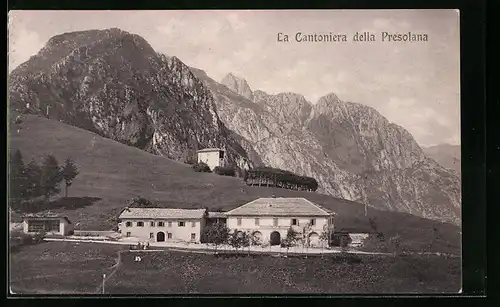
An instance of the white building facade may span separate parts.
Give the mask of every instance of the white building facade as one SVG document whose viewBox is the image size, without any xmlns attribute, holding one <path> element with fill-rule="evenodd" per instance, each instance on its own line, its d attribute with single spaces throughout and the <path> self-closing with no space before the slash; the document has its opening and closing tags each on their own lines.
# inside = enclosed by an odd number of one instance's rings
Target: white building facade
<svg viewBox="0 0 500 307">
<path fill-rule="evenodd" d="M 202 162 L 208 165 L 212 171 L 216 167 L 225 167 L 227 159 L 225 150 L 218 148 L 208 148 L 197 151 L 197 159 L 198 163 Z"/>
<path fill-rule="evenodd" d="M 150 242 L 185 242 L 200 243 L 201 234 L 205 224 L 206 209 L 183 209 L 161 208 L 125 208 L 119 216 L 118 232 L 124 237 L 131 237 Z"/>
<path fill-rule="evenodd" d="M 23 231 L 28 234 L 41 233 L 45 233 L 51 235 L 60 235 L 64 236 L 73 234 L 74 230 L 74 226 L 72 223 L 67 217 L 54 215 L 53 216 L 45 215 L 27 215 L 23 217 Z"/>
<path fill-rule="evenodd" d="M 226 213 L 228 228 L 232 231 L 241 231 L 246 232 L 259 239 L 260 243 L 275 245 L 280 244 L 281 240 L 286 237 L 289 228 L 291 228 L 300 234 L 310 246 L 318 246 L 323 243 L 326 244 L 329 242 L 320 242 L 321 233 L 326 233 L 328 238 L 334 229 L 334 213 L 304 198 L 260 198 L 251 202 L 241 206 Z"/>
</svg>

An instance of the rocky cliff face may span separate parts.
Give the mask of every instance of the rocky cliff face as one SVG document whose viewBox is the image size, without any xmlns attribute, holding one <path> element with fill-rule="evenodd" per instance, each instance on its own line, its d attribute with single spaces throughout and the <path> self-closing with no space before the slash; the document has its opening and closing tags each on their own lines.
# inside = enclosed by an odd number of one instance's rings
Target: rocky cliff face
<svg viewBox="0 0 500 307">
<path fill-rule="evenodd" d="M 253 100 L 253 93 L 245 79 L 240 78 L 236 76 L 231 73 L 230 73 L 224 77 L 220 83 L 226 86 L 231 90 L 246 98 L 250 100 Z"/>
<path fill-rule="evenodd" d="M 262 91 L 254 91 L 252 96 L 243 97 L 235 87 L 224 86 L 211 79 L 201 71 L 194 70 L 195 74 L 208 85 L 214 94 L 216 104 L 222 120 L 232 130 L 247 139 L 266 165 L 285 169 L 316 178 L 320 185 L 320 192 L 343 198 L 368 204 L 375 208 L 407 212 L 428 218 L 451 222 L 457 224 L 460 220 L 460 208 L 461 202 L 460 181 L 457 176 L 426 156 L 410 134 L 403 128 L 391 123 L 374 109 L 364 105 L 342 101 L 334 94 L 325 95 L 314 105 L 310 103 L 301 95 L 292 93 L 282 93 L 275 95 L 270 95 Z"/>
<path fill-rule="evenodd" d="M 219 118 L 212 94 L 193 74 L 189 68 L 177 58 L 157 54 L 143 38 L 118 29 L 109 29 L 67 33 L 53 37 L 39 53 L 13 71 L 10 76 L 10 102 L 12 107 L 38 114 L 47 114 L 51 118 L 93 131 L 103 136 L 171 158 L 180 160 L 196 149 L 208 147 L 223 147 L 227 149 L 230 161 L 246 167 L 252 164 L 243 148 L 236 139 L 237 135 L 227 129 Z"/>
</svg>

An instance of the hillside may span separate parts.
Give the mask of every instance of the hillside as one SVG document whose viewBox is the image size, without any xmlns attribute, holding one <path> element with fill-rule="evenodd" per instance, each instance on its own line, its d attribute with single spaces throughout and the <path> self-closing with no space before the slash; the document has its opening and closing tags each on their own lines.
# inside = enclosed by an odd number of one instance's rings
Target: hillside
<svg viewBox="0 0 500 307">
<path fill-rule="evenodd" d="M 360 231 L 370 231 L 368 218 L 364 216 L 364 205 L 316 193 L 294 191 L 275 188 L 248 187 L 240 179 L 195 172 L 187 165 L 164 157 L 154 155 L 85 130 L 56 121 L 32 115 L 22 115 L 23 121 L 20 125 L 12 123 L 17 113 L 10 113 L 9 150 L 20 149 L 26 162 L 34 158 L 39 162 L 42 157 L 51 153 L 61 162 L 70 156 L 80 168 L 80 173 L 69 190 L 69 197 L 95 197 L 101 199 L 89 206 L 73 209 L 58 209 L 53 211 L 64 214 L 74 221 L 80 222 L 80 229 L 108 230 L 115 226 L 113 219 L 132 197 L 143 196 L 164 206 L 191 208 L 223 208 L 228 210 L 259 197 L 269 197 L 273 195 L 280 197 L 305 197 L 332 210 L 337 213 L 336 229 L 348 228 Z M 369 217 L 374 218 L 381 232 L 387 237 L 398 234 L 403 237 L 405 246 L 417 250 L 425 249 L 431 239 L 433 226 L 438 228 L 440 235 L 437 245 L 438 250 L 444 250 L 458 253 L 460 249 L 460 236 L 458 227 L 448 224 L 425 219 L 404 213 L 381 211 L 369 208 Z M 21 128 L 18 135 L 16 128 Z"/>
<path fill-rule="evenodd" d="M 448 169 L 454 170 L 457 174 L 461 175 L 461 148 L 459 145 L 442 144 L 429 147 L 424 147 L 422 148 L 425 154 L 439 163 L 444 167 Z"/>
</svg>

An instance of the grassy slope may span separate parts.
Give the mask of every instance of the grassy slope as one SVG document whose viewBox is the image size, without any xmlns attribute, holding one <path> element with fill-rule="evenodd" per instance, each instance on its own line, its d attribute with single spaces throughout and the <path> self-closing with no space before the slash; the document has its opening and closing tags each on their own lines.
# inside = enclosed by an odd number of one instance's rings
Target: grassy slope
<svg viewBox="0 0 500 307">
<path fill-rule="evenodd" d="M 80 168 L 80 173 L 69 190 L 69 197 L 97 197 L 102 199 L 92 205 L 72 210 L 61 209 L 55 210 L 68 216 L 71 220 L 80 222 L 82 228 L 97 230 L 108 230 L 115 226 L 112 220 L 132 197 L 140 196 L 174 207 L 202 207 L 231 209 L 259 197 L 269 197 L 273 194 L 279 197 L 305 197 L 330 209 L 338 214 L 336 229 L 348 228 L 366 232 L 370 229 L 363 205 L 315 193 L 293 191 L 275 188 L 247 187 L 241 179 L 193 172 L 188 165 L 150 154 L 136 148 L 129 147 L 78 128 L 40 117 L 24 115 L 20 133 L 15 132 L 18 125 L 12 123 L 15 114 L 11 116 L 10 143 L 11 150 L 20 149 L 27 164 L 33 158 L 39 162 L 48 154 L 52 154 L 62 163 L 66 157 L 71 157 Z M 459 228 L 452 225 L 424 219 L 404 213 L 379 211 L 369 208 L 369 216 L 376 218 L 379 229 L 387 237 L 399 234 L 403 237 L 405 245 L 414 249 L 423 249 L 431 239 L 433 226 L 438 227 L 440 238 L 433 249 L 449 252 L 459 252 L 460 248 Z"/>
<path fill-rule="evenodd" d="M 340 261 L 339 256 L 311 257 L 307 259 L 289 258 L 275 258 L 267 256 L 236 258 L 216 258 L 212 255 L 195 254 L 178 252 L 154 253 L 126 253 L 121 255 L 121 263 L 116 272 L 106 283 L 106 292 L 113 294 L 159 294 L 192 293 L 421 293 L 456 292 L 460 287 L 460 259 L 432 256 L 406 256 L 395 259 L 391 256 L 360 256 L 361 263 L 347 263 Z M 102 273 L 110 274 L 112 265 L 116 263 L 117 256 L 116 252 L 123 247 L 104 244 L 52 242 L 25 247 L 19 252 L 12 254 L 11 263 L 11 287 L 19 293 L 91 293 L 96 290 L 100 283 Z M 135 262 L 134 258 L 140 254 L 142 262 Z"/>
</svg>

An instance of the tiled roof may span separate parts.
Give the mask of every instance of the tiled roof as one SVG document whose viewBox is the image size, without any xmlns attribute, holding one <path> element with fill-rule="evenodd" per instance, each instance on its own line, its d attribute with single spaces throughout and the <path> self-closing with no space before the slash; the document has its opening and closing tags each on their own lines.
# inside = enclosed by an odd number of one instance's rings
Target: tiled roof
<svg viewBox="0 0 500 307">
<path fill-rule="evenodd" d="M 226 213 L 227 216 L 245 215 L 276 216 L 327 216 L 336 214 L 304 198 L 260 198 L 232 210 Z"/>
<path fill-rule="evenodd" d="M 199 150 L 196 152 L 210 152 L 223 150 L 219 148 L 206 148 L 204 149 Z"/>
<path fill-rule="evenodd" d="M 161 218 L 168 219 L 199 219 L 203 218 L 206 211 L 205 209 L 185 209 L 163 208 L 125 208 L 121 213 L 119 217 L 120 219 L 126 218 L 161 219 Z"/>
<path fill-rule="evenodd" d="M 206 217 L 211 218 L 226 218 L 226 212 L 208 212 L 208 216 Z"/>
</svg>

